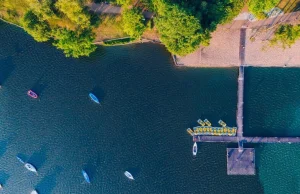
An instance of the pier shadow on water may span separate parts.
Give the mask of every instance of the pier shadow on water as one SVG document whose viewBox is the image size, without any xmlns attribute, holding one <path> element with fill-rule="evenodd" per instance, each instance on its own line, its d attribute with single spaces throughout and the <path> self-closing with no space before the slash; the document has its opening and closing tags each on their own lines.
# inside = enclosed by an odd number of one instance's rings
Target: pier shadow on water
<svg viewBox="0 0 300 194">
<path fill-rule="evenodd" d="M 56 184 L 56 180 L 59 175 L 62 171 L 62 167 L 57 166 L 52 170 L 50 171 L 49 175 L 44 178 L 40 181 L 36 187 L 39 192 L 45 194 L 51 194 L 53 189 L 55 188 Z"/>
<path fill-rule="evenodd" d="M 28 162 L 34 165 L 37 169 L 37 170 L 41 168 L 45 162 L 46 160 L 46 155 L 47 149 L 44 145 L 38 152 L 33 153 L 31 157 L 29 158 Z"/>
<path fill-rule="evenodd" d="M 5 185 L 10 176 L 9 177 L 9 173 L 8 175 L 4 170 L 1 170 L 0 173 L 0 183 L 3 185 Z"/>
<path fill-rule="evenodd" d="M 13 62 L 13 58 L 10 56 L 7 57 L 3 59 L 0 59 L 0 83 L 2 86 L 11 74 L 15 68 L 15 64 Z"/>
</svg>

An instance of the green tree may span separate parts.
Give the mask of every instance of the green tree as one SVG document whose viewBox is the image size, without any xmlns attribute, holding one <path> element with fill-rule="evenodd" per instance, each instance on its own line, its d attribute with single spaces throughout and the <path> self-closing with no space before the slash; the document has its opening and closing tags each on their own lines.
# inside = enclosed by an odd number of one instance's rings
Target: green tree
<svg viewBox="0 0 300 194">
<path fill-rule="evenodd" d="M 211 31 L 215 30 L 218 24 L 222 24 L 226 23 L 230 21 L 239 14 L 241 10 L 244 6 L 246 0 L 200 0 L 196 1 L 196 0 L 191 1 L 173 0 L 171 2 L 175 3 L 199 19 L 200 22 L 202 27 L 206 29 L 207 28 Z"/>
<path fill-rule="evenodd" d="M 86 28 L 90 26 L 90 15 L 85 11 L 83 7 L 84 7 L 80 0 L 58 0 L 55 5 L 59 10 L 60 11 L 64 14 L 73 22 L 78 25 L 82 28 Z"/>
<path fill-rule="evenodd" d="M 66 56 L 69 57 L 73 57 L 77 58 L 81 56 L 89 56 L 89 54 L 95 51 L 96 47 L 93 43 L 94 39 L 94 35 L 90 29 L 86 29 L 81 31 L 77 31 L 75 32 L 70 30 L 64 29 L 56 29 L 54 30 L 53 31 L 54 41 L 53 45 L 60 49 L 62 49 Z"/>
<path fill-rule="evenodd" d="M 131 4 L 132 2 L 132 0 L 116 0 L 116 2 L 117 4 L 127 6 Z"/>
<path fill-rule="evenodd" d="M 136 8 L 131 8 L 133 9 L 125 9 L 122 13 L 122 20 L 123 28 L 124 32 L 128 34 L 131 37 L 137 39 L 139 39 L 142 35 L 145 30 L 145 26 L 143 20 L 144 18 L 140 11 Z"/>
<path fill-rule="evenodd" d="M 44 21 L 40 21 L 38 17 L 30 10 L 31 11 L 26 12 L 21 22 L 26 32 L 30 34 L 36 41 L 40 42 L 44 42 L 50 39 L 50 29 L 49 25 L 45 22 Z"/>
<path fill-rule="evenodd" d="M 184 55 L 188 54 L 194 51 L 199 48 L 201 40 L 204 40 L 204 38 L 208 38 L 206 33 L 201 28 L 199 20 L 182 9 L 181 9 L 176 5 L 172 5 L 168 4 L 163 0 L 156 0 L 154 5 L 158 7 L 157 10 L 159 15 L 155 20 L 156 27 L 159 32 L 161 41 L 165 44 L 166 48 L 173 54 Z"/>
<path fill-rule="evenodd" d="M 271 46 L 280 45 L 281 45 L 284 49 L 288 47 L 290 48 L 300 37 L 300 25 L 295 25 L 295 26 L 288 24 L 284 25 L 281 25 L 275 32 L 274 36 L 270 41 Z"/>
<path fill-rule="evenodd" d="M 280 1 L 281 0 L 250 0 L 248 4 L 249 10 L 252 13 L 259 19 L 263 19 L 266 18 L 266 13 L 268 12 L 277 5 Z"/>
<path fill-rule="evenodd" d="M 53 10 L 54 6 L 53 4 L 53 0 L 26 0 L 30 8 L 40 19 L 41 20 L 47 20 L 54 17 L 55 15 Z"/>
</svg>

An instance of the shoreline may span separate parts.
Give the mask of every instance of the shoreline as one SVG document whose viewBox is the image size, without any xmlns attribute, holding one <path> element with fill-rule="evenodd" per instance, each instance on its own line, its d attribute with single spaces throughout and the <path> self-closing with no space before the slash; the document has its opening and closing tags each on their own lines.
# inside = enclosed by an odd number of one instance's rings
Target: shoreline
<svg viewBox="0 0 300 194">
<path fill-rule="evenodd" d="M 13 25 L 22 29 L 25 29 L 23 27 L 16 24 L 8 21 L 0 17 L 0 20 L 8 24 Z"/>
<path fill-rule="evenodd" d="M 240 67 L 239 58 L 240 54 L 238 50 L 240 46 L 239 28 L 226 28 L 232 24 L 226 24 L 222 26 L 218 26 L 217 30 L 212 35 L 211 44 L 206 47 L 200 46 L 200 48 L 195 52 L 183 57 L 174 55 L 170 53 L 174 66 L 179 67 L 206 68 L 225 68 Z M 257 33 L 257 29 L 252 29 L 246 28 L 246 38 L 244 47 L 245 55 L 245 62 L 243 66 L 247 67 L 290 68 L 300 68 L 300 39 L 290 48 L 284 50 L 280 47 L 267 47 L 267 42 L 265 37 L 268 33 L 267 31 L 258 33 L 255 38 L 255 41 L 251 41 L 250 38 L 253 34 Z M 151 43 L 163 45 L 158 39 L 141 38 L 143 39 L 120 44 L 108 45 L 104 45 L 102 41 L 94 42 L 95 45 L 108 46 L 120 46 L 134 44 Z M 0 20 L 8 24 L 24 29 L 23 27 L 5 20 L 0 17 Z M 116 39 L 110 39 L 105 41 L 121 39 L 123 38 L 118 38 Z M 246 21 L 238 21 L 242 23 Z"/>
</svg>

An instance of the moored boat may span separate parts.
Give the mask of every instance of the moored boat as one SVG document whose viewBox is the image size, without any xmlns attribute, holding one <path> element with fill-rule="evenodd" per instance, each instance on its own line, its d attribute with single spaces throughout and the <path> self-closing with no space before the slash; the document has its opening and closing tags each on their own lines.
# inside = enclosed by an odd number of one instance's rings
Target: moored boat
<svg viewBox="0 0 300 194">
<path fill-rule="evenodd" d="M 197 152 L 197 143 L 195 142 L 193 146 L 193 156 L 196 156 Z"/>
<path fill-rule="evenodd" d="M 27 95 L 35 99 L 39 97 L 38 96 L 34 91 L 30 90 L 27 92 Z"/>
<path fill-rule="evenodd" d="M 95 103 L 100 104 L 100 102 L 98 98 L 92 93 L 89 93 L 89 98 L 90 96 L 91 100 L 93 100 Z"/>
<path fill-rule="evenodd" d="M 207 126 L 211 126 L 211 124 L 206 118 L 204 121 Z"/>
<path fill-rule="evenodd" d="M 126 177 L 132 180 L 134 180 L 134 179 L 131 173 L 127 171 L 124 172 L 124 173 Z"/>
<path fill-rule="evenodd" d="M 226 127 L 226 123 L 224 121 L 220 120 L 218 122 L 222 127 Z"/>
<path fill-rule="evenodd" d="M 38 174 L 37 171 L 36 167 L 29 163 L 25 163 L 25 165 L 24 165 L 26 169 L 37 174 Z"/>
<path fill-rule="evenodd" d="M 205 126 L 205 122 L 200 119 L 197 120 L 197 121 L 201 126 Z"/>
<path fill-rule="evenodd" d="M 32 190 L 30 194 L 38 194 L 37 190 L 33 190 L 33 192 Z"/>
<path fill-rule="evenodd" d="M 192 137 L 194 134 L 194 133 L 191 128 L 188 128 L 187 131 Z"/>
<path fill-rule="evenodd" d="M 82 174 L 84 178 L 87 183 L 91 183 L 90 180 L 90 179 L 86 171 L 84 170 L 82 170 Z"/>
</svg>

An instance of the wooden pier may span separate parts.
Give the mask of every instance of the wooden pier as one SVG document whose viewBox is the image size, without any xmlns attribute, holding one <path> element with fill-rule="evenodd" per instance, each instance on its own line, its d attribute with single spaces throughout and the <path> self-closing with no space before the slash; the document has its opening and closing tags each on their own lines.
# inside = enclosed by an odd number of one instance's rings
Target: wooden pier
<svg viewBox="0 0 300 194">
<path fill-rule="evenodd" d="M 240 51 L 240 63 L 238 81 L 237 104 L 237 116 L 236 114 L 237 131 L 236 136 L 227 136 L 219 134 L 210 134 L 208 135 L 204 133 L 202 134 L 194 130 L 194 132 L 190 129 L 189 133 L 193 136 L 193 142 L 217 142 L 234 143 L 238 143 L 238 148 L 227 148 L 227 175 L 255 175 L 255 152 L 254 148 L 244 148 L 243 145 L 245 143 L 290 143 L 288 144 L 296 143 L 300 143 L 300 137 L 243 137 L 243 123 L 244 85 L 244 79 L 245 51 L 245 29 L 241 28 Z"/>
</svg>

